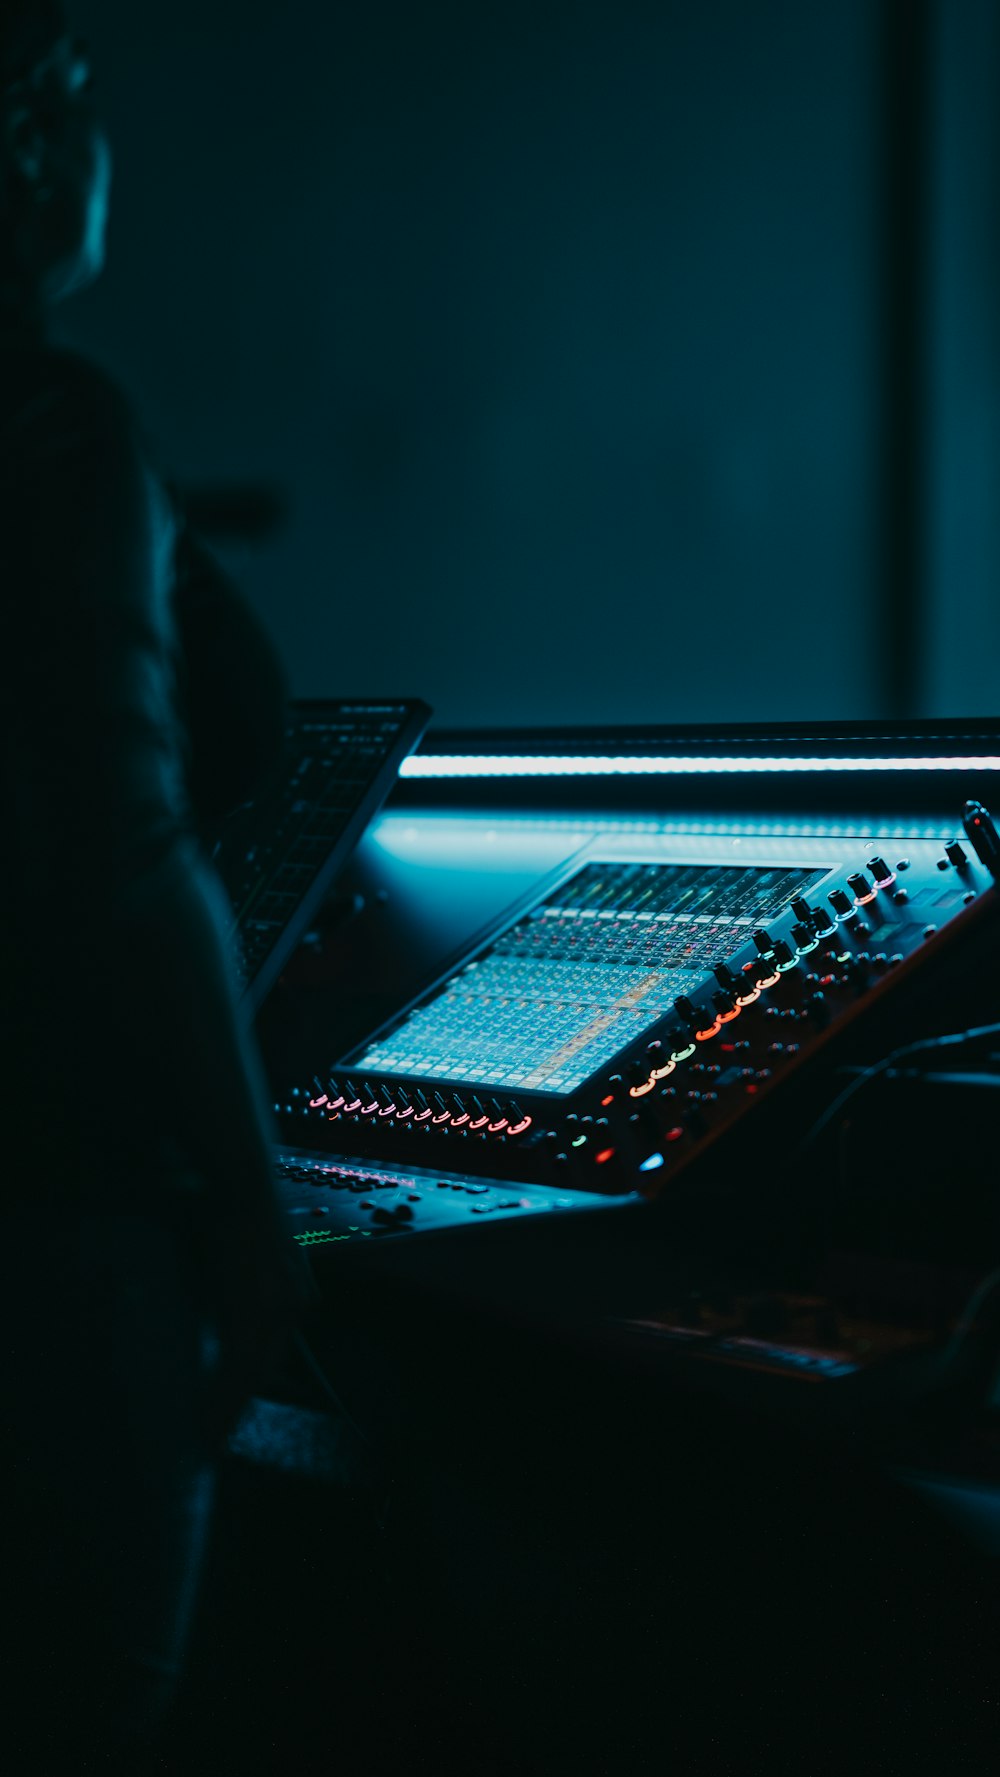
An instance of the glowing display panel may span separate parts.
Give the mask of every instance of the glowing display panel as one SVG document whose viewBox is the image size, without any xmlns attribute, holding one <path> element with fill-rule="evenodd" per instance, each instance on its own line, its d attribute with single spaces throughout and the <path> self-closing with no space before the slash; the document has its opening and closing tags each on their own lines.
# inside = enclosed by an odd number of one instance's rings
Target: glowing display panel
<svg viewBox="0 0 1000 1777">
<path fill-rule="evenodd" d="M 782 914 L 790 901 L 828 873 L 822 868 L 695 865 L 614 861 L 587 863 L 358 1057 L 356 1067 L 498 1088 L 569 1094 L 669 1011 L 677 998 L 697 988 L 714 965 L 731 958 L 755 929 Z"/>
</svg>

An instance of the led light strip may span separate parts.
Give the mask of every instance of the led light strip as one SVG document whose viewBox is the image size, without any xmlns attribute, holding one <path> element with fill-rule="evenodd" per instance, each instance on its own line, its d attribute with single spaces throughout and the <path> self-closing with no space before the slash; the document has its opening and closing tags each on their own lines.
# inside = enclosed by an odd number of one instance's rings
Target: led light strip
<svg viewBox="0 0 1000 1777">
<path fill-rule="evenodd" d="M 1000 756 L 833 757 L 829 758 L 756 756 L 744 757 L 666 756 L 659 757 L 536 755 L 451 755 L 415 754 L 405 759 L 400 767 L 401 778 L 466 778 L 477 777 L 699 775 L 713 774 L 927 772 L 931 771 L 984 772 L 1000 771 Z"/>
</svg>

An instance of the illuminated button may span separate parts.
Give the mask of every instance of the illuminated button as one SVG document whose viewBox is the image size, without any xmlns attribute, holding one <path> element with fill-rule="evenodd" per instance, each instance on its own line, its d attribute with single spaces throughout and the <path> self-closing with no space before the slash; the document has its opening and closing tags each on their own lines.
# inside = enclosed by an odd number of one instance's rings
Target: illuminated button
<svg viewBox="0 0 1000 1777">
<path fill-rule="evenodd" d="M 711 1022 L 695 1031 L 695 1036 L 697 1041 L 702 1042 L 709 1040 L 718 1034 L 721 1028 L 722 1020 L 717 1017 Z"/>
<path fill-rule="evenodd" d="M 740 1007 L 746 1007 L 754 1003 L 760 996 L 760 988 L 750 976 L 745 976 L 738 987 L 737 1000 Z"/>
<path fill-rule="evenodd" d="M 508 1128 L 510 1122 L 506 1117 L 502 1117 L 493 1122 L 487 1124 L 487 1133 L 491 1135 L 500 1133 Z"/>
<path fill-rule="evenodd" d="M 848 878 L 848 885 L 854 893 L 856 905 L 861 906 L 868 905 L 877 897 L 877 888 L 863 872 L 852 873 Z"/>
<path fill-rule="evenodd" d="M 809 923 L 798 922 L 793 926 L 791 935 L 801 956 L 810 953 L 818 947 L 818 939 Z"/>
<path fill-rule="evenodd" d="M 773 954 L 776 965 L 779 972 L 787 972 L 797 966 L 797 955 L 793 953 L 785 940 L 780 939 L 775 942 Z"/>
<path fill-rule="evenodd" d="M 829 936 L 835 929 L 835 923 L 825 909 L 817 908 L 812 911 L 812 923 L 818 939 Z"/>
<path fill-rule="evenodd" d="M 685 1038 L 679 1040 L 679 1046 L 672 1051 L 671 1058 L 674 1063 L 681 1062 L 687 1059 L 695 1053 L 695 1041 Z"/>
<path fill-rule="evenodd" d="M 459 1128 L 470 1122 L 470 1114 L 463 1110 L 457 1115 L 452 1115 L 452 1128 Z"/>
<path fill-rule="evenodd" d="M 511 1136 L 517 1136 L 524 1133 L 531 1127 L 533 1119 L 529 1116 L 523 1116 L 519 1123 L 510 1126 L 507 1133 Z"/>
<path fill-rule="evenodd" d="M 309 1099 L 308 1108 L 313 1110 L 318 1109 L 329 1103 L 329 1094 L 324 1093 L 314 1098 Z"/>
<path fill-rule="evenodd" d="M 893 902 L 897 904 L 903 904 L 909 900 L 908 891 L 904 888 L 898 887 L 893 890 L 892 897 Z"/>
<path fill-rule="evenodd" d="M 763 973 L 755 977 L 757 989 L 765 990 L 775 985 L 780 979 L 780 975 L 776 967 L 769 973 Z M 767 970 L 769 966 L 766 959 L 762 959 L 762 970 Z"/>
<path fill-rule="evenodd" d="M 487 1127 L 489 1123 L 489 1118 L 485 1113 L 470 1120 L 468 1127 L 470 1132 L 477 1132 Z"/>
<path fill-rule="evenodd" d="M 629 1095 L 633 1098 L 639 1098 L 653 1091 L 657 1081 L 651 1076 L 640 1084 L 634 1085 L 629 1088 Z"/>
<path fill-rule="evenodd" d="M 653 1068 L 650 1078 L 655 1081 L 662 1080 L 675 1071 L 677 1064 L 671 1056 L 663 1060 L 658 1066 Z M 601 1103 L 610 1103 L 610 1100 L 605 1100 Z"/>
<path fill-rule="evenodd" d="M 601 1165 L 608 1163 L 614 1156 L 615 1152 L 615 1148 L 607 1148 L 597 1153 L 594 1157 L 595 1163 Z"/>
</svg>

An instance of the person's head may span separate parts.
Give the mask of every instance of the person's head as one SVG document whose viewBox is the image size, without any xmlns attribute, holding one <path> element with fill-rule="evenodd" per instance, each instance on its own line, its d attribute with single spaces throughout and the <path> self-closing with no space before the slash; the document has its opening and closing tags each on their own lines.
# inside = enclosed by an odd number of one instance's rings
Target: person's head
<svg viewBox="0 0 1000 1777">
<path fill-rule="evenodd" d="M 93 104 L 90 65 L 85 48 L 70 33 L 61 0 L 0 0 L 0 289 L 9 301 L 44 307 L 92 281 L 102 267 L 110 180 L 110 152 Z"/>
</svg>

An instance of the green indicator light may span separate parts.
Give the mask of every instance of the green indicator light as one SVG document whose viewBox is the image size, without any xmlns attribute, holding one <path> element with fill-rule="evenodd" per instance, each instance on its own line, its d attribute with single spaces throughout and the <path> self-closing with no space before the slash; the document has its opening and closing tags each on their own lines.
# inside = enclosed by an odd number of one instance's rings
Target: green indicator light
<svg viewBox="0 0 1000 1777">
<path fill-rule="evenodd" d="M 353 1233 L 358 1231 L 358 1225 L 349 1225 L 349 1232 Z"/>
<path fill-rule="evenodd" d="M 574 1139 L 571 1145 L 575 1148 L 578 1148 L 586 1144 L 587 1138 L 584 1134 Z"/>
</svg>

